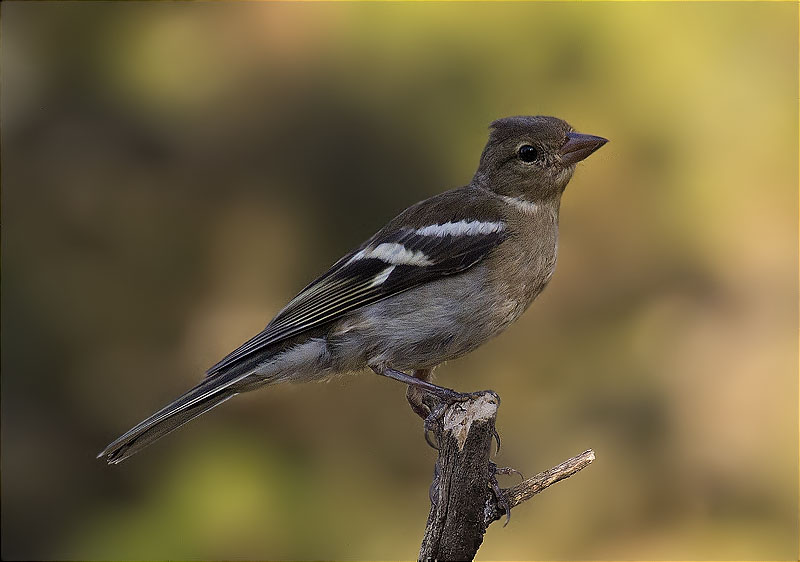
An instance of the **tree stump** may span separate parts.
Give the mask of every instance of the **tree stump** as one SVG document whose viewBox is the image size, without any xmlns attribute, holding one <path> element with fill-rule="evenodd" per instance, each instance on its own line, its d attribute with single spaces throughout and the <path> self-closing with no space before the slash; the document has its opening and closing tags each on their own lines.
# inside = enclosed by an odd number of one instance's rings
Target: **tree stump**
<svg viewBox="0 0 800 562">
<path fill-rule="evenodd" d="M 433 424 L 431 430 L 438 445 L 438 457 L 435 465 L 433 482 L 430 489 L 431 507 L 418 560 L 472 560 L 481 546 L 486 529 L 493 522 L 510 515 L 509 510 L 539 493 L 551 485 L 572 475 L 589 465 L 595 458 L 594 452 L 590 449 L 513 487 L 501 490 L 496 482 L 497 467 L 490 459 L 492 443 L 496 435 L 495 422 L 500 400 L 493 391 L 485 391 L 466 401 L 449 405 Z M 425 401 L 433 410 L 437 405 L 435 397 L 426 396 Z M 499 473 L 507 473 L 509 469 L 500 469 Z"/>
</svg>

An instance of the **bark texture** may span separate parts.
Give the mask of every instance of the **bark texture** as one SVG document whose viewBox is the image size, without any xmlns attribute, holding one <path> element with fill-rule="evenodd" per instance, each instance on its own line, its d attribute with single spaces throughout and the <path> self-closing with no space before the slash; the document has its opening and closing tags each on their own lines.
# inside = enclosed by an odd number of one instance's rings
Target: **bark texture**
<svg viewBox="0 0 800 562">
<path fill-rule="evenodd" d="M 430 489 L 431 507 L 419 556 L 419 560 L 472 560 L 480 547 L 486 530 L 491 523 L 507 516 L 507 511 L 536 495 L 551 485 L 572 475 L 589 465 L 594 459 L 594 451 L 588 450 L 507 490 L 501 490 L 496 482 L 497 467 L 490 460 L 492 445 L 496 435 L 495 422 L 500 400 L 493 391 L 485 391 L 464 402 L 449 405 L 431 427 L 439 452 L 434 471 L 434 478 Z M 426 403 L 435 409 L 437 405 L 426 396 Z"/>
</svg>

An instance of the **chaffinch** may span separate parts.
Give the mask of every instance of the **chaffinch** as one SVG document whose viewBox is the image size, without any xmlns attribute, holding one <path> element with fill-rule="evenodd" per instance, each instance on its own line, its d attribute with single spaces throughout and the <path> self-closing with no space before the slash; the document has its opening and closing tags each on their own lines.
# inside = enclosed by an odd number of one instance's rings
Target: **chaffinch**
<svg viewBox="0 0 800 562">
<path fill-rule="evenodd" d="M 556 264 L 560 198 L 578 163 L 608 141 L 601 137 L 577 133 L 565 122 L 554 117 L 522 116 L 495 120 L 474 177 L 468 185 L 439 194 L 407 208 L 363 244 L 337 261 L 328 271 L 308 285 L 278 313 L 266 328 L 211 367 L 198 385 L 118 438 L 97 456 L 114 465 L 197 416 L 240 393 L 276 383 L 320 380 L 337 373 L 360 371 L 365 368 L 408 384 L 408 399 L 415 411 L 425 418 L 430 412 L 421 400 L 425 391 L 449 402 L 466 396 L 430 382 L 435 366 L 468 353 L 501 332 L 520 316 L 549 282 Z"/>
</svg>

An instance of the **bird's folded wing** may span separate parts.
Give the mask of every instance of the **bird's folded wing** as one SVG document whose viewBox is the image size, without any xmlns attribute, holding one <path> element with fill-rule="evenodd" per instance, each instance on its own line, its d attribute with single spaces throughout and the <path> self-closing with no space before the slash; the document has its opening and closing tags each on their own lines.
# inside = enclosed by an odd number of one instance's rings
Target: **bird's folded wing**
<svg viewBox="0 0 800 562">
<path fill-rule="evenodd" d="M 360 248 L 341 259 L 327 272 L 305 288 L 277 315 L 263 331 L 240 346 L 208 371 L 207 375 L 211 376 L 275 343 L 336 319 L 348 312 L 442 277 L 464 271 L 481 260 L 507 237 L 506 225 L 502 220 L 486 221 L 464 219 L 418 227 L 411 226 L 397 227 L 382 230 Z"/>
</svg>

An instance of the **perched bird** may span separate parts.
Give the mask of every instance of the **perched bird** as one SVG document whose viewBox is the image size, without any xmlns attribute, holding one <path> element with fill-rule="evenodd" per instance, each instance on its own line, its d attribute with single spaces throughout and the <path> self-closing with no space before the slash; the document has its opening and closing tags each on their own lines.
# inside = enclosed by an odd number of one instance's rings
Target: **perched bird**
<svg viewBox="0 0 800 562">
<path fill-rule="evenodd" d="M 265 329 L 211 367 L 198 385 L 121 436 L 98 455 L 111 464 L 120 462 L 171 431 L 238 394 L 276 383 L 314 381 L 339 373 L 369 369 L 409 385 L 407 397 L 415 411 L 425 418 L 430 412 L 421 400 L 425 391 L 451 402 L 468 396 L 430 382 L 432 371 L 437 365 L 466 354 L 504 330 L 522 314 L 550 280 L 556 264 L 560 198 L 578 163 L 608 141 L 601 137 L 577 133 L 565 121 L 549 116 L 520 116 L 494 120 L 476 172 L 469 185 L 442 193 L 409 207 L 352 252 L 344 256 L 285 306 Z"/>
</svg>

